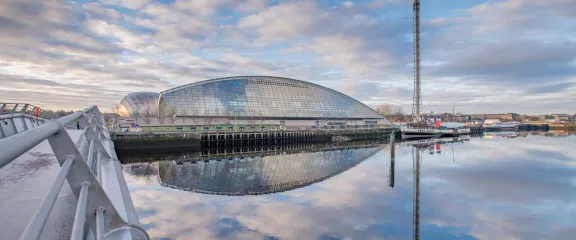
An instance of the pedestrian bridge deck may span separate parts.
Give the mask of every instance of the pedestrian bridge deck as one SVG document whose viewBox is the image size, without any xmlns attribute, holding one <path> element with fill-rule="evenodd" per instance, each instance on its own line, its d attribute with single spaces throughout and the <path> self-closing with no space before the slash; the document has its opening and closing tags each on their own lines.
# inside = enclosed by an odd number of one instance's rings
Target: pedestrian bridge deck
<svg viewBox="0 0 576 240">
<path fill-rule="evenodd" d="M 0 170 L 0 215 L 0 231 L 2 239 L 18 239 L 26 227 L 43 200 L 44 196 L 48 191 L 54 182 L 61 168 L 56 159 L 48 141 L 49 140 L 45 140 Z M 62 188 L 45 227 L 42 234 L 42 239 L 69 239 L 77 201 L 70 188 L 69 183 L 65 183 Z M 67 129 L 68 133 L 74 142 L 81 136 L 82 130 Z"/>
</svg>

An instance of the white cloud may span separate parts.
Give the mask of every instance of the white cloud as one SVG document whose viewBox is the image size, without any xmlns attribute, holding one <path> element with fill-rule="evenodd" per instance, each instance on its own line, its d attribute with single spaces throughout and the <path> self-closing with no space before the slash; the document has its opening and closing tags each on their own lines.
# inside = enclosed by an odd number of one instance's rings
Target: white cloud
<svg viewBox="0 0 576 240">
<path fill-rule="evenodd" d="M 364 41 L 358 37 L 338 35 L 336 36 L 328 36 L 316 37 L 311 47 L 313 51 L 320 55 L 320 59 L 327 64 L 331 66 L 337 66 L 341 68 L 346 75 L 351 78 L 366 77 L 370 77 L 377 73 L 381 73 L 384 69 L 388 69 L 394 62 L 394 59 L 387 53 L 383 51 L 373 51 L 365 46 Z"/>
<path fill-rule="evenodd" d="M 235 8 L 241 11 L 246 12 L 250 12 L 257 11 L 265 9 L 266 6 L 268 2 L 268 0 L 247 0 L 245 1 L 234 1 L 235 5 L 236 4 Z"/>
<path fill-rule="evenodd" d="M 438 17 L 440 18 L 436 18 L 429 21 L 432 24 L 437 25 L 441 25 L 447 23 L 447 19 L 443 17 Z"/>
<path fill-rule="evenodd" d="M 322 17 L 322 13 L 318 9 L 316 5 L 313 1 L 299 1 L 295 2 L 290 2 L 271 7 L 263 11 L 246 17 L 238 22 L 238 27 L 246 30 L 255 29 L 257 32 L 259 37 L 264 40 L 285 40 L 298 37 L 305 33 Z"/>
<path fill-rule="evenodd" d="M 86 22 L 86 28 L 94 33 L 103 37 L 113 37 L 119 40 L 118 44 L 127 49 L 138 51 L 142 48 L 145 43 L 146 36 L 142 34 L 137 35 L 117 25 L 107 23 L 103 21 L 97 20 L 91 20 Z"/>
<path fill-rule="evenodd" d="M 100 4 L 92 2 L 93 3 L 87 3 L 82 5 L 83 9 L 84 9 L 89 13 L 91 17 L 94 16 L 103 18 L 120 19 L 122 16 L 119 12 L 114 9 L 102 7 Z"/>
<path fill-rule="evenodd" d="M 148 0 L 100 0 L 100 2 L 105 4 L 116 5 L 124 7 L 131 9 L 139 9 L 147 5 L 150 1 Z"/>
<path fill-rule="evenodd" d="M 349 8 L 354 6 L 355 4 L 353 2 L 347 1 L 345 2 L 344 2 L 341 4 L 345 7 Z"/>
<path fill-rule="evenodd" d="M 229 1 L 225 0 L 195 0 L 193 1 L 176 1 L 175 3 L 175 7 L 180 8 L 178 9 L 189 11 L 193 13 L 194 14 L 206 15 L 210 14 L 219 6 Z"/>
</svg>

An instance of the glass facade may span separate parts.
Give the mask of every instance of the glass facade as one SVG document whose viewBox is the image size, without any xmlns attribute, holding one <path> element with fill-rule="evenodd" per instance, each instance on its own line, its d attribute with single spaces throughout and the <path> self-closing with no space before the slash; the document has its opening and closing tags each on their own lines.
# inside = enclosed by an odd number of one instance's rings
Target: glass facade
<svg viewBox="0 0 576 240">
<path fill-rule="evenodd" d="M 249 76 L 251 77 L 235 77 L 216 79 L 185 85 L 165 91 L 160 94 L 160 102 L 175 108 L 179 116 L 230 117 L 241 116 L 250 117 L 273 118 L 316 119 L 383 119 L 385 118 L 369 107 L 350 97 L 338 92 L 315 84 L 287 78 Z"/>
<path fill-rule="evenodd" d="M 141 114 L 144 114 L 144 112 L 149 110 L 151 115 L 157 115 L 157 103 L 159 94 L 154 92 L 134 92 L 136 93 L 131 93 L 124 97 L 120 103 L 117 110 L 120 117 L 128 117 L 133 116 L 134 112 L 137 111 Z"/>
</svg>

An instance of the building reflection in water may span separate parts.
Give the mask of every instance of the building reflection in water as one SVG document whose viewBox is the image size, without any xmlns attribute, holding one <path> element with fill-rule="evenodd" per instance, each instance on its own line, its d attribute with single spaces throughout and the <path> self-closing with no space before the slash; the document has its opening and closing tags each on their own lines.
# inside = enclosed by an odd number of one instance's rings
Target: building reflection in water
<svg viewBox="0 0 576 240">
<path fill-rule="evenodd" d="M 126 171 L 136 176 L 156 175 L 159 182 L 162 186 L 189 191 L 209 194 L 228 195 L 257 195 L 285 191 L 302 187 L 319 182 L 343 172 L 355 166 L 379 151 L 387 145 L 383 143 L 352 142 L 344 144 L 329 145 L 278 146 L 265 151 L 246 152 L 240 155 L 219 155 L 201 154 L 188 158 L 184 157 L 177 160 L 161 161 L 154 163 L 139 163 L 126 165 Z"/>
</svg>

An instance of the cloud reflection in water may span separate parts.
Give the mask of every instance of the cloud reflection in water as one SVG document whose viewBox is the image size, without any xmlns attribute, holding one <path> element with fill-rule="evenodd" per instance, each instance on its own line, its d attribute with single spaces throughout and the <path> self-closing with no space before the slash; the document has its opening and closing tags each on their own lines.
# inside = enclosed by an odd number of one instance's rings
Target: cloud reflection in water
<svg viewBox="0 0 576 240">
<path fill-rule="evenodd" d="M 209 195 L 168 188 L 160 185 L 156 176 L 158 163 L 151 164 L 151 171 L 146 172 L 145 168 L 126 170 L 126 178 L 143 225 L 149 226 L 148 231 L 155 238 L 183 239 L 412 239 L 412 147 L 401 147 L 396 149 L 396 172 L 394 189 L 388 187 L 389 156 L 386 149 L 379 151 L 354 167 L 323 181 L 307 186 L 283 192 L 262 195 L 236 196 Z M 422 158 L 421 180 L 420 233 L 422 239 L 569 239 L 575 234 L 576 200 L 576 150 L 573 146 L 576 137 L 556 138 L 531 135 L 524 138 L 507 139 L 498 137 L 490 139 L 472 138 L 469 143 L 453 145 L 454 163 L 451 145 L 443 145 L 441 154 L 424 154 Z M 258 183 L 267 183 L 269 178 L 262 174 L 254 177 Z M 141 177 L 150 172 L 154 173 L 146 177 Z"/>
</svg>

